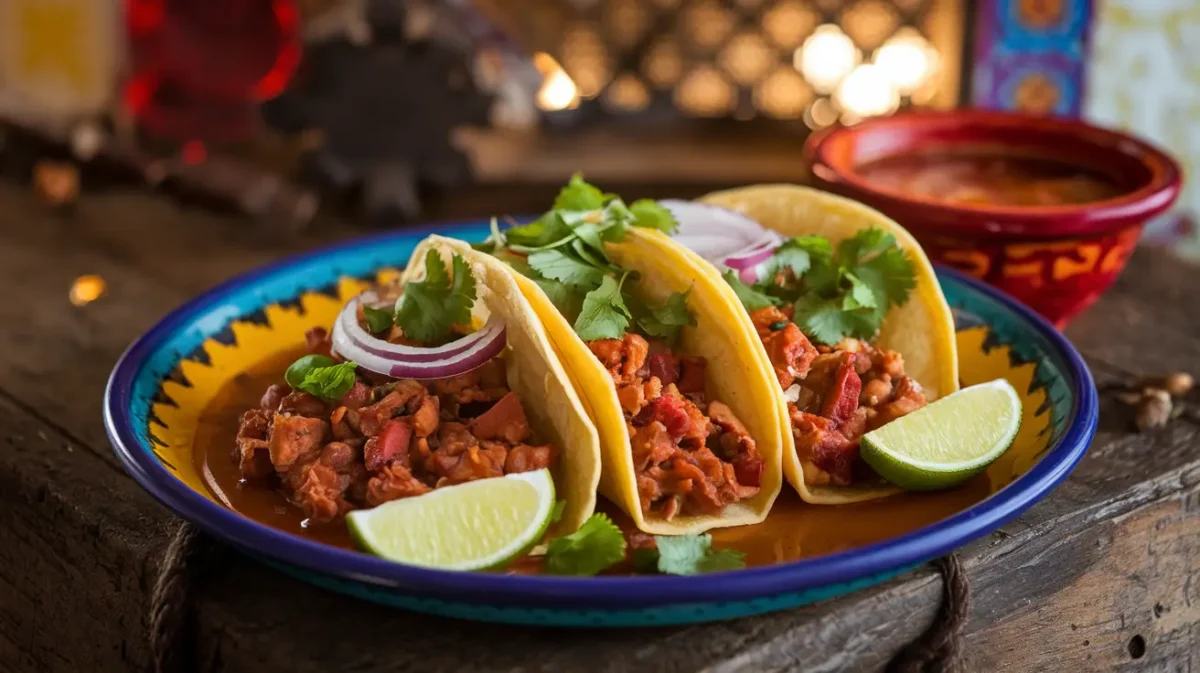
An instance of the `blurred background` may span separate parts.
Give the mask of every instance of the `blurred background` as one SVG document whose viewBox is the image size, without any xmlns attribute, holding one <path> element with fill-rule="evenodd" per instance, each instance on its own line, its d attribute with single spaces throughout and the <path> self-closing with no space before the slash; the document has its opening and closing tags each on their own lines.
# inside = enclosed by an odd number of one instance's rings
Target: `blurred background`
<svg viewBox="0 0 1200 673">
<path fill-rule="evenodd" d="M 471 190 L 559 184 L 576 169 L 599 183 L 643 186 L 655 193 L 697 194 L 714 187 L 757 182 L 809 180 L 801 149 L 809 133 L 913 108 L 978 107 L 1084 119 L 1135 133 L 1171 151 L 1190 177 L 1175 208 L 1149 225 L 1143 235 L 1193 255 L 1200 253 L 1200 192 L 1190 170 L 1200 162 L 1200 134 L 1188 132 L 1200 118 L 1200 64 L 1184 46 L 1200 43 L 1200 3 L 1187 0 L 473 0 L 0 0 L 0 161 L 5 179 L 29 185 L 53 203 L 81 190 L 120 184 L 160 190 L 288 232 L 303 231 L 318 212 L 332 212 L 366 226 L 390 226 L 452 211 L 441 204 Z"/>
</svg>

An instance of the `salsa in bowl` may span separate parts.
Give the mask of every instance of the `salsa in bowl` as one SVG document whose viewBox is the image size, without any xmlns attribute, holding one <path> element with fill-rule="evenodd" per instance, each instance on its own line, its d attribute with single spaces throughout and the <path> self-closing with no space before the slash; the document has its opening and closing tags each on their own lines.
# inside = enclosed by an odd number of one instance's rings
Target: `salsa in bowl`
<svg viewBox="0 0 1200 673">
<path fill-rule="evenodd" d="M 909 113 L 815 134 L 805 147 L 815 185 L 862 202 L 896 219 L 918 238 L 931 258 L 1010 292 L 1061 327 L 1098 298 L 1115 280 L 1136 244 L 1144 223 L 1170 208 L 1180 190 L 1181 172 L 1176 162 L 1160 149 L 1126 134 L 1075 121 L 995 112 L 963 110 Z"/>
</svg>

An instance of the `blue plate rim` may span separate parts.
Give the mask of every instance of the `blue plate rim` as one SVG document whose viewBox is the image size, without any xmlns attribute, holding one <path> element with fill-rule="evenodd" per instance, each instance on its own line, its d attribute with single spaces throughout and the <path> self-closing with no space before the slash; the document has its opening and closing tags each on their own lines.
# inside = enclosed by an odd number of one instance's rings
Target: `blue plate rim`
<svg viewBox="0 0 1200 673">
<path fill-rule="evenodd" d="M 293 266 L 391 239 L 419 239 L 434 233 L 452 236 L 458 230 L 478 227 L 485 221 L 475 219 L 444 222 L 369 235 L 285 257 L 222 282 L 179 306 L 133 342 L 118 360 L 106 386 L 103 409 L 104 425 L 118 459 L 138 484 L 171 511 L 218 538 L 302 568 L 421 595 L 479 602 L 540 607 L 619 608 L 738 601 L 842 582 L 939 557 L 1013 520 L 1065 479 L 1086 452 L 1098 424 L 1098 397 L 1091 373 L 1077 350 L 1049 322 L 1010 296 L 952 269 L 939 266 L 937 271 L 999 303 L 1030 323 L 1062 358 L 1073 394 L 1072 422 L 1064 434 L 1029 471 L 990 497 L 948 518 L 888 540 L 832 554 L 797 561 L 697 577 L 660 576 L 568 577 L 507 575 L 436 570 L 409 566 L 319 543 L 257 523 L 197 493 L 165 469 L 140 440 L 129 413 L 134 381 L 148 358 L 165 339 L 226 294 Z"/>
</svg>

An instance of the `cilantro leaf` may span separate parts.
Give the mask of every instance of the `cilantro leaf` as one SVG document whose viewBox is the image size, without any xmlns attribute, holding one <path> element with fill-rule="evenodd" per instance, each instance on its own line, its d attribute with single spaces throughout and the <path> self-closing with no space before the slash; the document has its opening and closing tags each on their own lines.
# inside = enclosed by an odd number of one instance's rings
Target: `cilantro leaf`
<svg viewBox="0 0 1200 673">
<path fill-rule="evenodd" d="M 745 567 L 744 554 L 736 550 L 730 549 L 724 549 L 716 551 L 710 550 L 710 553 L 702 559 L 697 565 L 697 570 L 701 573 L 724 571 L 740 569 Z"/>
<path fill-rule="evenodd" d="M 568 254 L 561 248 L 555 248 L 529 254 L 528 263 L 531 268 L 544 278 L 554 280 L 569 285 L 589 289 L 599 286 L 604 276 L 603 272 L 591 265 Z"/>
<path fill-rule="evenodd" d="M 562 315 L 569 321 L 574 321 L 581 312 L 584 296 L 578 289 L 558 282 L 538 277 L 534 277 L 534 282 L 539 286 Z"/>
<path fill-rule="evenodd" d="M 553 523 L 560 521 L 566 506 L 566 500 L 558 500 L 552 508 L 550 520 Z"/>
<path fill-rule="evenodd" d="M 545 568 L 550 574 L 565 575 L 593 576 L 617 563 L 624 561 L 626 542 L 621 530 L 604 514 L 597 513 L 592 515 L 578 530 L 571 534 L 551 540 L 548 544 L 545 559 Z"/>
<path fill-rule="evenodd" d="M 607 262 L 607 254 L 602 252 L 599 256 L 582 240 L 577 238 L 571 242 L 570 247 L 580 258 L 597 269 L 605 271 L 615 270 L 617 268 Z"/>
<path fill-rule="evenodd" d="M 742 568 L 745 564 L 741 553 L 730 549 L 718 551 L 712 550 L 712 539 L 709 534 L 668 536 L 655 536 L 658 555 L 655 567 L 661 574 L 690 575 Z M 647 566 L 648 558 L 644 556 L 642 562 Z"/>
<path fill-rule="evenodd" d="M 902 305 L 907 302 L 910 292 L 916 287 L 916 281 L 913 263 L 900 247 L 893 247 L 860 264 L 854 268 L 854 273 L 865 283 L 874 289 L 885 298 L 888 305 Z"/>
<path fill-rule="evenodd" d="M 388 329 L 393 325 L 394 317 L 394 312 L 390 310 L 379 309 L 369 306 L 364 303 L 362 307 L 368 331 L 373 334 L 381 333 Z"/>
<path fill-rule="evenodd" d="M 621 339 L 626 331 L 631 316 L 620 293 L 624 277 L 620 283 L 607 274 L 599 287 L 588 292 L 583 301 L 579 315 L 574 323 L 574 329 L 581 340 L 588 341 L 603 339 Z"/>
<path fill-rule="evenodd" d="M 553 204 L 553 210 L 578 211 L 598 210 L 604 206 L 605 196 L 599 189 L 585 181 L 580 173 L 574 173 L 566 186 L 561 189 Z"/>
<path fill-rule="evenodd" d="M 349 360 L 338 365 L 330 358 L 319 355 L 309 355 L 299 359 L 290 366 L 285 374 L 285 380 L 293 389 L 302 391 L 326 400 L 337 400 L 347 394 L 356 381 L 355 372 L 357 365 Z"/>
<path fill-rule="evenodd" d="M 423 281 L 406 283 L 404 293 L 397 302 L 395 321 L 407 337 L 422 343 L 432 345 L 444 342 L 453 336 L 453 326 L 471 324 L 471 309 L 476 299 L 476 285 L 474 277 L 465 261 L 458 254 L 452 257 L 454 276 L 453 282 L 440 255 L 436 250 L 429 250 L 425 262 L 426 276 Z"/>
<path fill-rule="evenodd" d="M 808 294 L 799 298 L 794 304 L 793 321 L 805 335 L 823 344 L 835 345 L 855 331 L 855 324 L 842 305 L 842 301 L 838 298 L 827 299 L 814 294 Z"/>
<path fill-rule="evenodd" d="M 766 307 L 781 305 L 784 301 L 764 293 L 753 287 L 742 282 L 733 270 L 728 270 L 723 273 L 723 277 L 730 286 L 746 310 L 750 312 Z"/>
<path fill-rule="evenodd" d="M 675 343 L 683 326 L 694 326 L 696 322 L 686 303 L 692 289 L 682 293 L 672 293 L 668 299 L 662 306 L 649 309 L 649 313 L 638 318 L 637 323 L 647 335 L 664 338 L 668 343 Z"/>
<path fill-rule="evenodd" d="M 574 233 L 579 238 L 571 244 L 585 244 L 607 264 L 608 257 L 603 245 L 602 234 L 603 229 L 600 225 L 593 223 L 583 223 L 573 229 Z"/>
<path fill-rule="evenodd" d="M 857 266 L 862 259 L 870 255 L 896 246 L 895 237 L 881 229 L 874 227 L 870 227 L 859 231 L 852 237 L 841 241 L 837 247 L 837 256 L 839 265 L 850 268 Z"/>
<path fill-rule="evenodd" d="M 678 228 L 678 222 L 668 209 L 652 199 L 639 199 L 629 206 L 629 210 L 632 214 L 634 219 L 633 224 L 638 227 L 658 230 L 669 235 L 675 233 Z"/>
<path fill-rule="evenodd" d="M 789 239 L 783 242 L 775 251 L 770 263 L 771 276 L 789 268 L 795 277 L 799 278 L 813 266 L 814 260 L 818 264 L 827 264 L 832 254 L 831 246 L 828 240 L 819 236 L 804 236 Z"/>
<path fill-rule="evenodd" d="M 514 249 L 529 248 L 538 248 L 554 244 L 571 235 L 571 229 L 556 212 L 551 211 L 531 223 L 511 228 L 503 233 L 507 244 Z"/>
<path fill-rule="evenodd" d="M 876 308 L 878 304 L 876 298 L 875 294 L 871 287 L 858 278 L 853 272 L 847 272 L 843 275 L 850 284 L 850 289 L 843 299 L 843 310 L 854 310 L 866 308 L 871 309 Z"/>
</svg>

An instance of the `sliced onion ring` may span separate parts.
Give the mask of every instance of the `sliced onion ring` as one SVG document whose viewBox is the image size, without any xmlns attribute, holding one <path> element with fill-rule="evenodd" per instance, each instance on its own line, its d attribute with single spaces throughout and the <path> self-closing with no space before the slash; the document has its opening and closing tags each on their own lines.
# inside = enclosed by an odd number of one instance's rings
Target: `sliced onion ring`
<svg viewBox="0 0 1200 673">
<path fill-rule="evenodd" d="M 506 331 L 504 321 L 494 314 L 481 329 L 449 344 L 430 349 L 390 343 L 372 336 L 357 323 L 358 300 L 371 300 L 365 293 L 360 299 L 349 301 L 334 324 L 331 337 L 333 350 L 343 357 L 370 371 L 395 378 L 420 379 L 424 380 L 447 378 L 468 372 L 481 366 L 501 352 L 506 345 Z"/>
<path fill-rule="evenodd" d="M 360 303 L 373 307 L 382 304 L 376 293 L 367 291 L 347 303 L 336 320 L 342 327 L 349 339 L 361 349 L 372 354 L 390 358 L 400 357 L 409 362 L 431 362 L 445 359 L 449 356 L 469 348 L 473 342 L 468 336 L 437 347 L 424 348 L 390 343 L 371 334 L 359 324 L 357 314 L 357 308 Z M 387 308 L 391 309 L 391 302 L 382 302 Z"/>
<path fill-rule="evenodd" d="M 739 271 L 756 266 L 770 258 L 780 243 L 773 235 L 766 235 L 760 242 L 726 257 L 722 262 L 728 267 Z"/>
<path fill-rule="evenodd" d="M 672 213 L 680 227 L 673 239 L 713 263 L 719 263 L 728 255 L 761 241 L 765 229 L 759 223 L 741 213 L 722 207 L 692 201 L 669 199 L 658 202 Z"/>
</svg>

